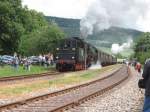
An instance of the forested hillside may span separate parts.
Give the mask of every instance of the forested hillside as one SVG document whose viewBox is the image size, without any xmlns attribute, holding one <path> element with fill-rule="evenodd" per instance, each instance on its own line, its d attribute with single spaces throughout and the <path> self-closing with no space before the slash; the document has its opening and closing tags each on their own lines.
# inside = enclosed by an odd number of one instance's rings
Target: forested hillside
<svg viewBox="0 0 150 112">
<path fill-rule="evenodd" d="M 70 37 L 75 36 L 79 36 L 80 34 L 80 20 L 78 19 L 69 19 L 63 18 L 51 17 L 50 16 L 46 17 L 46 18 L 50 24 L 52 21 L 53 21 L 57 23 L 59 27 L 60 26 L 66 34 L 66 36 Z"/>
<path fill-rule="evenodd" d="M 137 39 L 141 34 L 142 32 L 136 30 L 128 29 L 120 28 L 116 27 L 112 27 L 107 30 L 102 31 L 97 33 L 95 33 L 92 35 L 88 36 L 88 40 L 92 41 L 95 44 L 99 46 L 108 47 L 112 47 L 110 46 L 114 43 L 123 44 L 121 43 L 126 43 L 128 39 L 133 39 L 133 41 L 137 40 Z M 98 40 L 100 41 L 97 41 Z"/>
<path fill-rule="evenodd" d="M 94 42 L 98 40 L 100 40 L 98 44 L 98 45 L 103 46 L 110 47 L 111 44 L 115 42 L 116 43 L 122 44 L 122 43 L 126 42 L 128 38 L 133 38 L 131 39 L 136 40 L 142 32 L 136 30 L 120 28 L 116 27 L 111 27 L 110 29 L 99 32 L 98 33 L 94 32 L 93 35 L 90 35 L 86 38 L 90 41 Z M 80 36 L 80 20 L 78 19 L 70 19 L 62 18 L 52 17 L 48 16 L 50 17 L 46 17 L 49 22 L 53 21 L 57 23 L 64 31 L 67 35 L 69 37 L 76 36 Z"/>
</svg>

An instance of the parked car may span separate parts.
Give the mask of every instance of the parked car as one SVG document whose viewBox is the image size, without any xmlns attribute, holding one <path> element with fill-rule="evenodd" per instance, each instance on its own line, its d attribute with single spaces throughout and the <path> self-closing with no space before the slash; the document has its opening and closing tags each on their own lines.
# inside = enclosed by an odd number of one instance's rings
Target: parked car
<svg viewBox="0 0 150 112">
<path fill-rule="evenodd" d="M 1 57 L 3 56 L 0 56 L 0 66 L 3 66 L 4 64 L 2 61 Z"/>
<path fill-rule="evenodd" d="M 0 56 L 0 60 L 1 62 L 1 57 L 3 56 Z"/>
<path fill-rule="evenodd" d="M 38 56 L 32 56 L 28 57 L 28 59 L 31 64 L 35 64 L 35 65 L 39 64 L 41 60 L 40 59 Z"/>
<path fill-rule="evenodd" d="M 7 55 L 3 55 L 2 57 L 1 55 L 1 62 L 3 62 L 5 64 L 12 64 L 12 63 L 14 59 L 14 57 L 12 56 Z"/>
</svg>

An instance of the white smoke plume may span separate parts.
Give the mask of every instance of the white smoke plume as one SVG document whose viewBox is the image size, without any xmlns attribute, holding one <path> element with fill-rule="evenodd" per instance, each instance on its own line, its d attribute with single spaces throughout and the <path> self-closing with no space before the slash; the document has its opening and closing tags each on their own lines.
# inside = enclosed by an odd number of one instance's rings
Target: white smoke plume
<svg viewBox="0 0 150 112">
<path fill-rule="evenodd" d="M 122 45 L 116 44 L 112 44 L 112 48 L 111 49 L 112 53 L 116 54 L 119 53 L 128 48 L 130 48 L 133 42 L 133 41 L 130 37 L 127 41 L 127 43 L 123 43 Z"/>
<path fill-rule="evenodd" d="M 90 68 L 88 69 L 101 69 L 102 67 L 101 63 L 99 61 L 95 64 L 92 64 Z"/>
<path fill-rule="evenodd" d="M 102 30 L 107 29 L 112 26 L 115 26 L 127 28 L 140 29 L 139 23 L 138 22 L 147 16 L 149 10 L 149 6 L 148 6 L 150 1 L 148 0 L 96 0 L 89 8 L 86 15 L 80 22 L 80 26 L 81 36 L 85 38 L 86 37 L 89 35 L 90 35 L 95 31 L 97 32 Z"/>
</svg>

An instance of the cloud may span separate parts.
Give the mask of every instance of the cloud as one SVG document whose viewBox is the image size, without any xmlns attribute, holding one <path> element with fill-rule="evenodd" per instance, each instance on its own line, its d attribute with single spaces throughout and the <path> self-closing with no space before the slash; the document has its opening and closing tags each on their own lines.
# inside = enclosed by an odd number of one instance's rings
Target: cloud
<svg viewBox="0 0 150 112">
<path fill-rule="evenodd" d="M 93 31 L 94 30 L 98 30 L 106 29 L 111 26 L 117 26 L 136 29 L 144 31 L 150 31 L 150 0 L 22 0 L 22 5 L 27 5 L 30 9 L 34 9 L 38 11 L 43 13 L 48 16 L 54 16 L 68 18 L 83 18 L 82 21 L 81 25 L 85 27 L 82 28 L 85 29 L 84 33 L 89 32 L 90 35 Z M 93 26 L 95 27 L 90 27 Z"/>
<path fill-rule="evenodd" d="M 22 0 L 23 4 L 23 5 L 27 5 L 30 9 L 34 9 L 38 11 L 43 12 L 45 15 L 50 16 L 64 17 L 69 18 L 81 18 L 86 15 L 85 14 L 88 9 L 88 8 L 93 1 L 96 1 L 94 0 Z"/>
<path fill-rule="evenodd" d="M 150 22 L 150 5 L 149 7 L 150 1 L 148 0 L 96 0 L 89 8 L 86 15 L 81 21 L 80 23 L 81 27 L 80 29 L 83 36 L 88 37 L 86 36 L 92 34 L 93 30 L 96 31 L 100 31 L 106 29 L 107 29 L 112 26 L 116 26 L 120 27 L 129 28 L 146 31 L 147 30 L 149 30 L 150 32 L 150 25 L 148 25 Z"/>
<path fill-rule="evenodd" d="M 128 38 L 127 42 L 122 44 L 123 45 L 115 44 L 117 43 L 113 44 L 112 45 L 111 49 L 112 53 L 116 54 L 121 52 L 128 48 L 130 48 L 133 42 L 134 41 L 130 38 Z"/>
</svg>

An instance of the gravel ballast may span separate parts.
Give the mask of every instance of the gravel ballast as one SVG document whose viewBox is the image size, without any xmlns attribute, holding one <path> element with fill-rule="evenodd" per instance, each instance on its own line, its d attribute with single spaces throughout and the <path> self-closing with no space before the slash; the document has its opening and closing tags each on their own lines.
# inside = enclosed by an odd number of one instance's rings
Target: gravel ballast
<svg viewBox="0 0 150 112">
<path fill-rule="evenodd" d="M 141 77 L 131 66 L 131 77 L 128 82 L 127 82 L 120 87 L 116 87 L 109 91 L 108 91 L 102 95 L 97 97 L 92 100 L 91 100 L 72 109 L 65 111 L 68 112 L 142 112 L 143 103 L 144 95 L 144 90 L 141 90 L 139 89 L 137 84 L 140 77 Z"/>
</svg>

